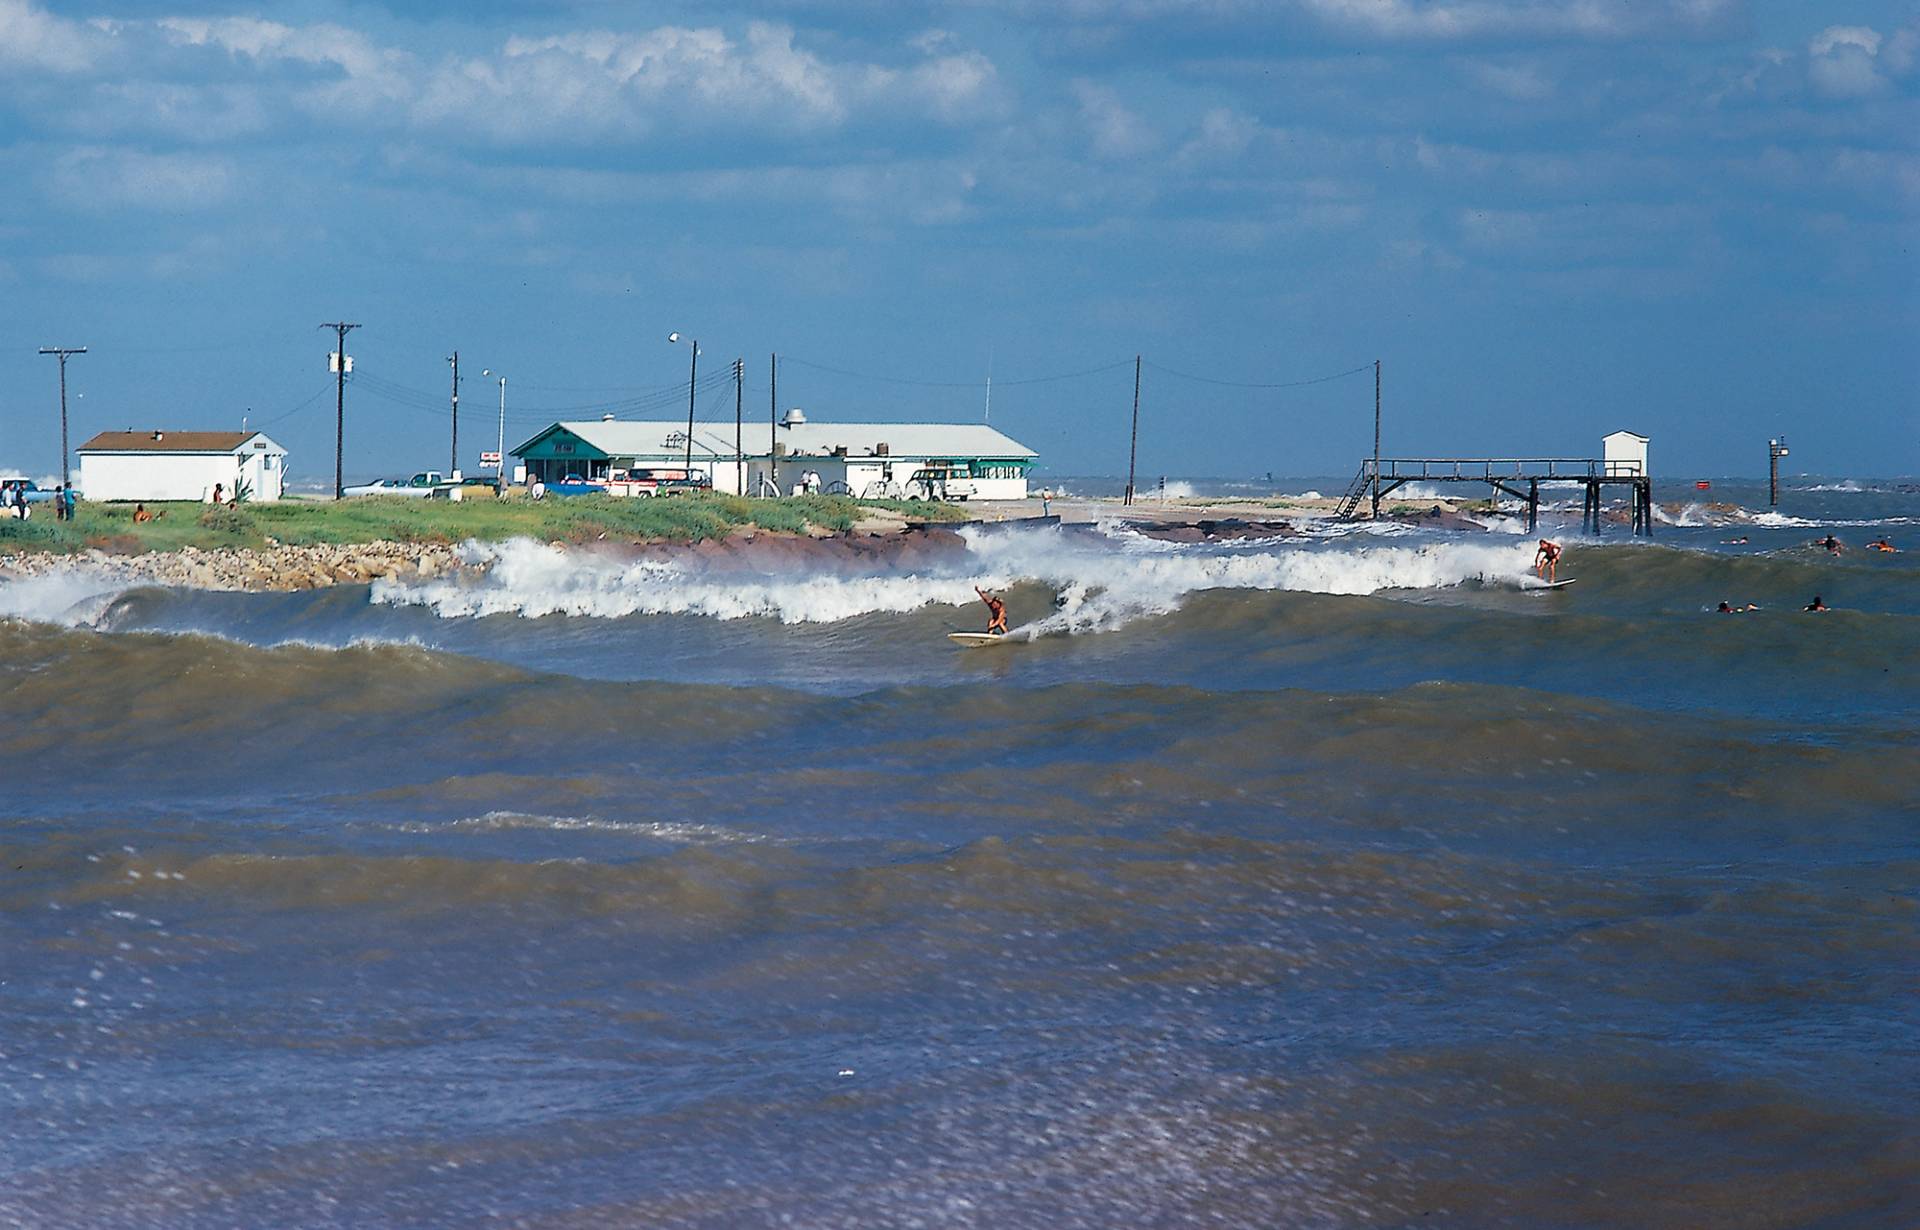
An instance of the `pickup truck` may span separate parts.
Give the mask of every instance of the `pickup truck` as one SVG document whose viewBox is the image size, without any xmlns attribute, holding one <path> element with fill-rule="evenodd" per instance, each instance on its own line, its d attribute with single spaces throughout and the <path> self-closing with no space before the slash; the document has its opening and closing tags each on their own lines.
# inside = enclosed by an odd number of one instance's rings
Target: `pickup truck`
<svg viewBox="0 0 1920 1230">
<path fill-rule="evenodd" d="M 711 489 L 711 480 L 705 475 L 696 472 L 690 475 L 685 468 L 641 468 L 612 471 L 604 489 L 610 495 L 634 498 L 643 498 L 705 491 Z"/>
<path fill-rule="evenodd" d="M 391 478 L 379 479 L 369 483 L 345 487 L 342 495 L 349 497 L 386 495 L 412 497 L 429 497 L 436 491 L 453 485 L 438 471 L 423 471 L 415 474 L 407 479 Z"/>
<path fill-rule="evenodd" d="M 28 504 L 51 501 L 55 494 L 52 490 L 40 488 L 34 480 L 22 477 L 9 477 L 0 480 L 0 504 L 10 508 L 14 503 L 16 489 L 22 491 Z"/>
</svg>

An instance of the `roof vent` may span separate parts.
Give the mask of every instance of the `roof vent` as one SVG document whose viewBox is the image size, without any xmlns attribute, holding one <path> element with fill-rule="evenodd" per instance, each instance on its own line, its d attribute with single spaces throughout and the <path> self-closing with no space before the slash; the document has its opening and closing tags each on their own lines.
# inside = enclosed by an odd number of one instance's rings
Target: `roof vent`
<svg viewBox="0 0 1920 1230">
<path fill-rule="evenodd" d="M 159 430 L 154 430 L 151 434 L 151 438 L 156 442 L 164 440 L 164 432 Z"/>
<path fill-rule="evenodd" d="M 781 425 L 789 428 L 805 424 L 807 420 L 805 413 L 801 408 L 795 407 L 788 410 L 782 420 Z"/>
<path fill-rule="evenodd" d="M 603 422 L 611 422 L 615 421 L 616 415 L 610 411 L 602 415 L 601 420 Z"/>
</svg>

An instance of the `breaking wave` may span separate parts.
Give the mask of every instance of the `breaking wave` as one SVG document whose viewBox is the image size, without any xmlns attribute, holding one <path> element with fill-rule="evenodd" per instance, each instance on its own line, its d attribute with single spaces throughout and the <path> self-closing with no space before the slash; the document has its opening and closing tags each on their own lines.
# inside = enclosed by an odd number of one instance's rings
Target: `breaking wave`
<svg viewBox="0 0 1920 1230">
<path fill-rule="evenodd" d="M 1110 629 L 1144 616 L 1172 612 L 1192 593 L 1220 589 L 1362 595 L 1397 589 L 1436 589 L 1475 581 L 1529 585 L 1530 544 L 1443 543 L 1357 546 L 1319 542 L 1203 547 L 1159 542 L 1113 527 L 1105 540 L 1052 531 L 1026 532 L 967 531 L 965 556 L 915 571 L 838 575 L 714 571 L 694 561 L 626 560 L 523 540 L 464 547 L 466 562 L 484 567 L 484 574 L 416 583 L 377 581 L 370 592 L 375 604 L 426 607 L 445 619 L 497 615 L 615 618 L 634 615 L 687 614 L 729 620 L 763 616 L 788 624 L 832 623 L 874 613 L 904 613 L 931 606 L 965 606 L 976 602 L 975 585 L 997 590 L 1031 582 L 1056 592 L 1056 613 L 1026 628 L 1026 636 Z"/>
</svg>

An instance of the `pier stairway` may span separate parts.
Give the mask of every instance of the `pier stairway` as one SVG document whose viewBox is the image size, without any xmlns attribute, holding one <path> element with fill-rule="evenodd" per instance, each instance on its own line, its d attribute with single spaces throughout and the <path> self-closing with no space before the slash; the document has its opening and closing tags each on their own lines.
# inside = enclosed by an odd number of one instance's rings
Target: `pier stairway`
<svg viewBox="0 0 1920 1230">
<path fill-rule="evenodd" d="M 1358 472 L 1341 498 L 1334 516 L 1340 520 L 1353 519 L 1361 501 L 1365 498 L 1372 481 L 1373 468 L 1370 460 L 1362 463 Z"/>
</svg>

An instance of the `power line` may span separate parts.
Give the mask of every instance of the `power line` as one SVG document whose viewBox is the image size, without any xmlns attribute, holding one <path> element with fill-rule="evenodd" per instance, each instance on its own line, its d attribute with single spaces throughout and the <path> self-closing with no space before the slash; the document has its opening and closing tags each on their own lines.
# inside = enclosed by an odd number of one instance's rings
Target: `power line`
<svg viewBox="0 0 1920 1230">
<path fill-rule="evenodd" d="M 327 392 L 333 383 L 329 381 L 310 396 L 289 410 L 271 419 L 263 421 L 256 430 L 281 422 L 309 407 Z"/>
<path fill-rule="evenodd" d="M 1301 387 L 1328 382 L 1372 370 L 1371 363 L 1331 375 L 1297 381 L 1269 383 L 1231 381 L 1195 375 L 1169 368 L 1147 361 L 1144 365 L 1162 373 L 1197 382 L 1220 386 L 1256 389 L 1277 389 Z"/>
<path fill-rule="evenodd" d="M 817 363 L 789 356 L 783 360 L 816 370 L 857 379 L 921 387 L 959 389 L 979 389 L 982 385 L 981 381 L 954 382 L 921 380 L 858 372 Z M 996 380 L 1001 387 L 1029 385 L 1081 378 L 1129 366 L 1129 361 L 1122 360 L 1085 370 L 1016 380 Z"/>
</svg>

